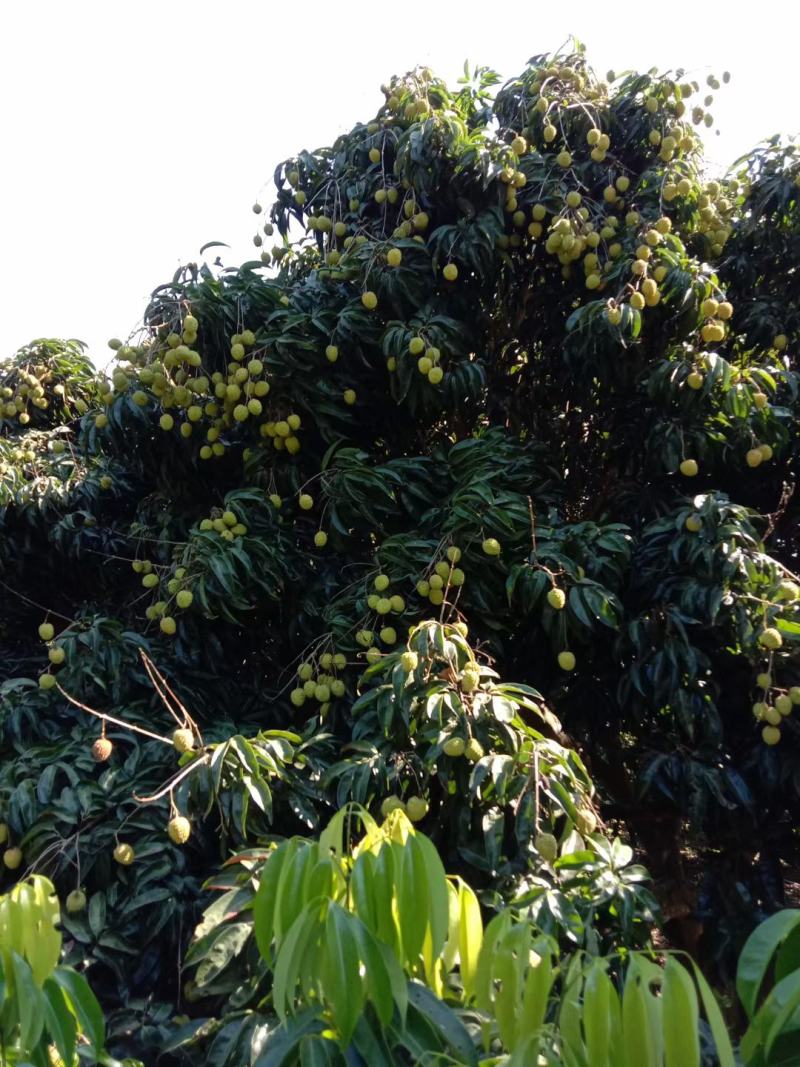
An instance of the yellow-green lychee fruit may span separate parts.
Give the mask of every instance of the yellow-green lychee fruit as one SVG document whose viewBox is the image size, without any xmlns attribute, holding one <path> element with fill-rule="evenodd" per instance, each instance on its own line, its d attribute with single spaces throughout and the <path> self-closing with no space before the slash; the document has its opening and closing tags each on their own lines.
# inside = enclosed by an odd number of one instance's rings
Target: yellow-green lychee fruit
<svg viewBox="0 0 800 1067">
<path fill-rule="evenodd" d="M 464 756 L 471 762 L 476 762 L 482 758 L 484 754 L 484 749 L 480 742 L 475 738 L 470 738 L 467 742 L 464 749 Z"/>
<path fill-rule="evenodd" d="M 23 856 L 21 850 L 17 847 L 11 847 L 3 852 L 3 862 L 6 868 L 10 870 L 15 870 L 19 868 L 22 862 Z"/>
<path fill-rule="evenodd" d="M 534 842 L 534 847 L 538 854 L 548 863 L 552 863 L 556 858 L 558 854 L 558 845 L 556 837 L 549 833 L 543 832 L 536 835 Z"/>
<path fill-rule="evenodd" d="M 82 889 L 74 889 L 66 897 L 65 905 L 68 913 L 74 914 L 84 910 L 86 903 L 86 896 Z"/>
<path fill-rule="evenodd" d="M 765 629 L 759 634 L 758 641 L 761 646 L 770 650 L 775 650 L 781 647 L 783 643 L 783 639 L 781 633 L 777 628 L 770 627 Z"/>
<path fill-rule="evenodd" d="M 458 758 L 465 754 L 465 742 L 463 738 L 459 737 L 451 737 L 444 743 L 443 748 L 445 755 L 452 758 Z"/>
<path fill-rule="evenodd" d="M 429 809 L 429 805 L 426 799 L 420 796 L 410 796 L 406 802 L 406 813 L 411 822 L 417 822 L 423 819 L 427 814 Z"/>
<path fill-rule="evenodd" d="M 182 754 L 194 750 L 194 735 L 191 729 L 183 727 L 175 730 L 172 735 L 172 742 L 176 751 Z"/>
<path fill-rule="evenodd" d="M 557 587 L 553 587 L 548 591 L 547 598 L 548 603 L 554 610 L 560 610 L 564 608 L 566 603 L 566 596 L 564 590 Z"/>
<path fill-rule="evenodd" d="M 167 827 L 167 831 L 170 838 L 176 845 L 182 845 L 186 843 L 191 835 L 191 825 L 189 820 L 185 816 L 177 815 L 169 820 Z"/>
<path fill-rule="evenodd" d="M 121 865 L 126 866 L 130 865 L 134 862 L 135 854 L 133 847 L 128 843 L 120 843 L 115 848 L 113 854 L 114 860 Z"/>
<path fill-rule="evenodd" d="M 575 668 L 576 662 L 575 656 L 571 651 L 563 650 L 558 655 L 558 664 L 561 669 L 565 671 L 571 671 Z"/>
</svg>

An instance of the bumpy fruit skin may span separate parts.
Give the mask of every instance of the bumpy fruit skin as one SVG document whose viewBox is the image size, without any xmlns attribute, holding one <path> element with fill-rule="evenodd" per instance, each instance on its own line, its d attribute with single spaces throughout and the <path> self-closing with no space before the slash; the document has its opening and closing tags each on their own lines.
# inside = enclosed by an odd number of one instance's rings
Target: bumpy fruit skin
<svg viewBox="0 0 800 1067">
<path fill-rule="evenodd" d="M 484 754 L 484 750 L 483 747 L 477 739 L 471 738 L 466 744 L 464 751 L 465 757 L 471 762 L 476 762 L 482 758 Z"/>
<path fill-rule="evenodd" d="M 401 662 L 404 669 L 409 672 L 414 670 L 418 665 L 418 654 L 413 651 L 405 651 L 401 657 Z"/>
<path fill-rule="evenodd" d="M 567 671 L 571 671 L 575 668 L 576 662 L 574 654 L 571 651 L 565 650 L 558 654 L 558 664 L 561 669 Z"/>
<path fill-rule="evenodd" d="M 63 648 L 59 647 L 52 647 L 48 653 L 48 658 L 51 664 L 56 665 L 60 665 L 65 660 L 65 652 Z"/>
<path fill-rule="evenodd" d="M 46 690 L 54 688 L 56 684 L 56 679 L 54 675 L 46 673 L 39 676 L 38 684 L 41 689 Z"/>
<path fill-rule="evenodd" d="M 562 589 L 555 587 L 550 589 L 547 595 L 547 600 L 549 604 L 553 609 L 560 610 L 564 608 L 566 603 L 566 595 Z"/>
<path fill-rule="evenodd" d="M 452 758 L 458 758 L 464 755 L 466 745 L 464 739 L 459 737 L 451 737 L 444 743 L 443 748 L 445 755 Z"/>
<path fill-rule="evenodd" d="M 479 672 L 475 669 L 466 668 L 462 673 L 461 682 L 461 689 L 466 693 L 472 692 L 479 687 L 480 679 Z"/>
<path fill-rule="evenodd" d="M 552 863 L 558 855 L 558 844 L 556 838 L 551 833 L 539 833 L 534 840 L 534 848 L 547 863 Z"/>
<path fill-rule="evenodd" d="M 130 865 L 134 862 L 135 855 L 133 847 L 128 843 L 120 843 L 114 848 L 113 857 L 116 862 L 124 866 Z"/>
<path fill-rule="evenodd" d="M 113 744 L 108 738 L 102 737 L 94 741 L 91 749 L 92 757 L 98 763 L 107 761 L 110 757 L 113 751 Z"/>
<path fill-rule="evenodd" d="M 775 650 L 782 646 L 783 640 L 780 631 L 775 628 L 766 628 L 758 637 L 759 644 L 768 649 Z"/>
<path fill-rule="evenodd" d="M 39 637 L 44 641 L 50 641 L 54 636 L 54 628 L 52 624 L 48 623 L 41 623 L 38 628 Z"/>
<path fill-rule="evenodd" d="M 328 539 L 328 534 L 324 531 L 320 530 L 315 533 L 314 538 L 314 543 L 317 548 L 322 548 L 326 546 Z"/>
<path fill-rule="evenodd" d="M 184 816 L 178 815 L 169 820 L 167 831 L 170 838 L 175 844 L 182 845 L 188 841 L 191 833 L 191 825 L 188 819 Z"/>
<path fill-rule="evenodd" d="M 771 725 L 767 725 L 763 727 L 761 735 L 763 740 L 766 744 L 771 746 L 776 744 L 780 741 L 781 735 L 780 729 L 776 726 Z"/>
<path fill-rule="evenodd" d="M 70 892 L 67 896 L 65 904 L 68 913 L 73 914 L 82 911 L 86 905 L 86 895 L 82 890 L 77 889 Z"/>
<path fill-rule="evenodd" d="M 406 802 L 406 812 L 410 821 L 417 822 L 424 818 L 427 814 L 429 809 L 429 804 L 423 797 L 417 796 L 411 796 Z"/>
<path fill-rule="evenodd" d="M 173 732 L 172 739 L 174 748 L 180 753 L 184 753 L 193 750 L 194 746 L 194 737 L 192 731 L 187 728 L 178 728 Z"/>
<path fill-rule="evenodd" d="M 494 538 L 486 538 L 482 544 L 482 549 L 485 554 L 489 556 L 498 556 L 501 551 L 501 544 Z"/>
</svg>

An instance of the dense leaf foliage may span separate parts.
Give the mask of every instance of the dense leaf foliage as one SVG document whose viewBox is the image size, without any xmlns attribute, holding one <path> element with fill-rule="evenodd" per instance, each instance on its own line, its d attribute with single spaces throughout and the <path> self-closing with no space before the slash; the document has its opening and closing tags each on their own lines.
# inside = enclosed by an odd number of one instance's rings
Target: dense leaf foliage
<svg viewBox="0 0 800 1067">
<path fill-rule="evenodd" d="M 769 141 L 719 179 L 706 175 L 697 125 L 711 125 L 710 92 L 678 74 L 597 78 L 581 52 L 536 57 L 499 90 L 494 73 L 479 67 L 451 89 L 424 68 L 389 82 L 376 118 L 277 167 L 272 209 L 256 204 L 258 258 L 237 268 L 193 263 L 154 292 L 137 335 L 112 342 L 113 364 L 98 376 L 77 342 L 35 341 L 0 367 L 0 798 L 7 880 L 32 867 L 50 876 L 62 895 L 84 886 L 88 902 L 66 913 L 67 955 L 104 992 L 113 1047 L 130 1055 L 164 1045 L 177 1006 L 198 997 L 211 1012 L 257 1006 L 270 957 L 234 922 L 185 990 L 179 962 L 206 898 L 201 884 L 234 853 L 233 882 L 276 842 L 316 838 L 335 810 L 353 801 L 374 814 L 402 806 L 432 839 L 446 869 L 472 884 L 486 916 L 512 906 L 561 952 L 644 948 L 658 906 L 619 829 L 648 860 L 667 922 L 691 920 L 724 975 L 754 922 L 783 903 L 783 864 L 796 862 L 792 828 L 799 814 L 796 707 L 800 702 L 796 473 L 800 164 L 794 145 Z M 323 922 L 345 925 L 336 899 Z M 680 850 L 688 842 L 696 859 L 687 873 Z"/>
</svg>

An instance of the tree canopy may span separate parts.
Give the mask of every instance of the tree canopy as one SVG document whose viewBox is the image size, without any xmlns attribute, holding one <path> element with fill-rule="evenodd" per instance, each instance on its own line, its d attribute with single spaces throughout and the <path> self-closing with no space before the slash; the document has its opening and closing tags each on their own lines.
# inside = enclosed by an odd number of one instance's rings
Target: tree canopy
<svg viewBox="0 0 800 1067">
<path fill-rule="evenodd" d="M 83 969 L 108 1013 L 109 1047 L 146 1059 L 169 1044 L 176 1012 L 214 1065 L 251 1063 L 240 1029 L 211 1056 L 199 1021 L 262 1007 L 271 996 L 272 939 L 238 918 L 260 862 L 310 854 L 337 809 L 353 804 L 386 818 L 419 864 L 443 863 L 488 919 L 512 906 L 556 952 L 610 953 L 647 946 L 655 923 L 695 923 L 693 944 L 712 976 L 727 978 L 753 924 L 785 903 L 784 868 L 797 862 L 799 656 L 797 344 L 800 340 L 800 157 L 793 142 L 773 137 L 721 176 L 707 173 L 699 128 L 711 126 L 715 76 L 702 87 L 682 72 L 596 76 L 579 48 L 534 58 L 509 82 L 479 67 L 449 87 L 426 68 L 390 80 L 375 118 L 276 167 L 274 204 L 254 204 L 256 258 L 235 268 L 201 258 L 155 290 L 135 336 L 110 341 L 114 361 L 98 374 L 80 342 L 37 339 L 0 365 L 0 810 L 7 884 L 32 868 L 51 879 L 64 901 L 65 960 Z M 341 872 L 325 867 L 329 936 L 363 944 L 334 889 Z M 445 969 L 400 960 L 441 996 L 454 961 L 440 939 Z M 367 1039 L 333 1006 L 342 1046 Z M 210 906 L 186 959 L 180 963 L 202 909 Z M 458 979 L 470 1000 L 464 944 Z M 379 1014 L 401 1002 L 367 998 Z M 395 809 L 419 826 L 425 849 Z M 631 841 L 655 878 L 632 861 Z"/>
</svg>

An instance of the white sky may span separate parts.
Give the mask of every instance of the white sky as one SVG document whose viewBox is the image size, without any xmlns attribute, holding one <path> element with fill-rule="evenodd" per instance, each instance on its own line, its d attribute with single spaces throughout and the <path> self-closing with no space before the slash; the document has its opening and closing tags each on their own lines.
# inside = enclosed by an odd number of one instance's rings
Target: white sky
<svg viewBox="0 0 800 1067">
<path fill-rule="evenodd" d="M 521 70 L 529 56 L 559 47 L 572 32 L 584 42 L 596 71 L 684 67 L 698 78 L 730 69 L 733 81 L 717 95 L 712 111 L 722 135 L 709 137 L 709 159 L 724 166 L 770 133 L 800 131 L 796 53 L 800 19 L 798 0 L 763 0 L 756 5 L 686 2 L 636 6 L 572 0 L 570 4 L 518 2 L 488 4 L 406 0 L 400 2 L 232 0 L 5 0 L 0 25 L 0 359 L 36 336 L 75 336 L 87 342 L 96 361 L 106 362 L 108 336 L 127 336 L 141 317 L 149 292 L 210 240 L 228 241 L 227 264 L 254 257 L 252 200 L 269 201 L 269 183 L 276 163 L 298 150 L 328 144 L 356 120 L 370 118 L 381 103 L 380 83 L 423 62 L 446 77 L 457 77 L 465 59 L 493 66 L 506 79 Z"/>
</svg>

